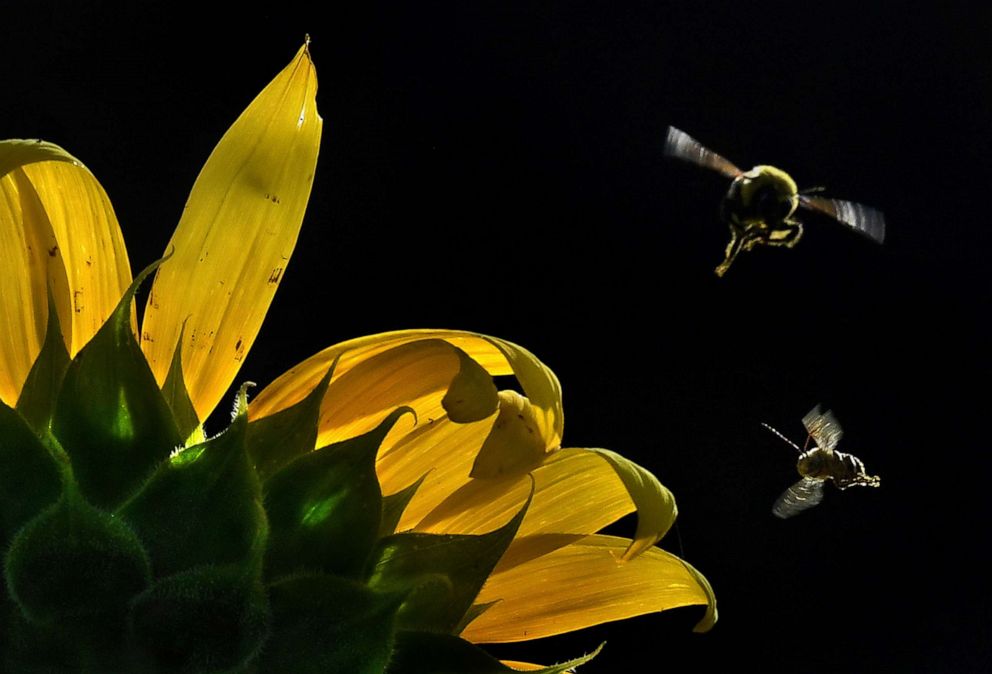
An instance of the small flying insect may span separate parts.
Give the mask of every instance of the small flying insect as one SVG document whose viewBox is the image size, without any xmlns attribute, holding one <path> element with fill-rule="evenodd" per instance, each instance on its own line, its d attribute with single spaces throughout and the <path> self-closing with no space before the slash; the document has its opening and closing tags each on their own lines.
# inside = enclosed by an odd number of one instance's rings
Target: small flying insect
<svg viewBox="0 0 992 674">
<path fill-rule="evenodd" d="M 774 503 L 772 511 L 779 518 L 789 518 L 820 503 L 823 497 L 824 483 L 830 479 L 838 489 L 844 490 L 852 486 L 879 487 L 880 477 L 867 475 L 863 462 L 851 454 L 835 451 L 843 433 L 839 423 L 831 411 L 822 412 L 818 404 L 801 420 L 808 433 L 806 444 L 801 448 L 767 423 L 762 425 L 792 446 L 800 453 L 797 464 L 797 469 L 802 478 L 783 493 Z M 815 444 L 812 449 L 805 448 L 811 438 Z"/>
<path fill-rule="evenodd" d="M 725 259 L 714 271 L 722 278 L 740 251 L 749 251 L 758 245 L 793 248 L 803 234 L 802 223 L 792 216 L 799 206 L 825 214 L 878 243 L 883 243 L 885 235 L 885 221 L 881 212 L 861 204 L 811 195 L 821 188 L 799 191 L 795 182 L 787 173 L 773 166 L 759 165 L 745 172 L 721 156 L 709 150 L 696 140 L 677 128 L 669 126 L 665 146 L 665 154 L 714 170 L 733 180 L 721 205 L 721 217 L 728 225 L 731 237 L 725 251 Z"/>
</svg>

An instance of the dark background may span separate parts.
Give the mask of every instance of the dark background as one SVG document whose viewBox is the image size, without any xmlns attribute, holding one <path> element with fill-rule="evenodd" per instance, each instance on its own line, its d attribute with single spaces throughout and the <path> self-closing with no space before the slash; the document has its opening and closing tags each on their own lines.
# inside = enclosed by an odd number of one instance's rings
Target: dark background
<svg viewBox="0 0 992 674">
<path fill-rule="evenodd" d="M 744 669 L 770 672 L 985 671 L 992 669 L 988 535 L 988 425 L 989 191 L 992 186 L 992 13 L 980 3 L 787 4 L 654 2 L 617 3 L 412 2 L 401 5 L 285 2 L 263 11 L 237 5 L 90 2 L 5 5 L 0 24 L 0 136 L 51 139 L 82 159 L 99 178 L 115 204 L 136 270 L 162 253 L 201 165 L 224 130 L 310 34 L 325 128 L 316 184 L 295 257 L 241 378 L 264 382 L 326 345 L 354 336 L 404 327 L 454 327 L 494 334 L 529 347 L 556 371 L 565 387 L 566 445 L 611 447 L 651 468 L 680 500 L 679 530 L 662 543 L 704 571 L 718 594 L 721 620 L 708 636 L 688 633 L 698 610 L 673 611 L 544 641 L 494 649 L 500 655 L 549 662 L 580 654 L 606 638 L 608 648 L 584 672 Z M 662 157 L 666 125 L 680 127 L 744 168 L 765 162 L 786 168 L 802 186 L 825 185 L 831 195 L 870 204 L 886 212 L 890 237 L 880 248 L 822 217 L 809 215 L 804 240 L 792 251 L 762 249 L 742 256 L 723 280 L 712 275 L 727 239 L 716 208 L 727 182 L 716 174 Z M 829 491 L 823 505 L 790 521 L 772 518 L 772 500 L 795 479 L 793 451 L 758 426 L 764 420 L 801 442 L 800 418 L 818 401 L 835 410 L 847 433 L 841 448 L 859 455 L 883 480 L 880 490 Z"/>
</svg>

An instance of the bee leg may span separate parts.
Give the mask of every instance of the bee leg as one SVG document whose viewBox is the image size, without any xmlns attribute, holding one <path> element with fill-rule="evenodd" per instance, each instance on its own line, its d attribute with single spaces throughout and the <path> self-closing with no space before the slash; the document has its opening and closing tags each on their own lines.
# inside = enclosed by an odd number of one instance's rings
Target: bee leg
<svg viewBox="0 0 992 674">
<path fill-rule="evenodd" d="M 781 229 L 776 229 L 766 242 L 773 246 L 781 246 L 789 248 L 793 248 L 799 241 L 803 233 L 803 229 L 802 224 L 796 221 L 785 220 Z"/>
<path fill-rule="evenodd" d="M 725 251 L 725 257 L 722 263 L 716 267 L 714 271 L 718 277 L 722 277 L 730 267 L 737 255 L 740 251 L 744 242 L 741 229 L 732 222 L 729 225 L 731 236 Z"/>
</svg>

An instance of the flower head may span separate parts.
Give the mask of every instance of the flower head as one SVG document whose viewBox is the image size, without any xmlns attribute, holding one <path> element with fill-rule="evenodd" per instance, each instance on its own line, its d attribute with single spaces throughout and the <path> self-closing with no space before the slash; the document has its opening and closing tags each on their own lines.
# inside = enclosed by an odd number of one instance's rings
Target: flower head
<svg viewBox="0 0 992 674">
<path fill-rule="evenodd" d="M 121 233 L 106 193 L 85 166 L 58 146 L 39 141 L 0 141 L 0 241 L 6 264 L 0 274 L 0 541 L 4 552 L 2 667 L 217 672 L 250 666 L 260 671 L 432 672 L 427 652 L 458 672 L 510 671 L 473 644 L 533 639 L 676 606 L 707 605 L 700 630 L 715 620 L 715 602 L 706 580 L 679 558 L 654 546 L 675 520 L 675 499 L 649 471 L 606 449 L 563 448 L 562 392 L 556 376 L 530 352 L 510 342 L 460 330 L 416 330 L 379 334 L 334 345 L 308 358 L 264 388 L 250 405 L 242 385 L 230 428 L 207 440 L 201 427 L 237 375 L 291 257 L 311 188 L 321 133 L 314 69 L 307 46 L 257 97 L 222 138 L 198 177 L 165 256 L 133 280 Z M 639 523 L 633 540 L 600 534 L 603 527 L 636 510 Z M 137 287 L 153 271 L 155 275 L 139 329 L 132 301 Z M 521 390 L 497 390 L 493 377 L 514 376 Z M 541 670 L 556 673 L 586 661 L 587 657 Z"/>
</svg>

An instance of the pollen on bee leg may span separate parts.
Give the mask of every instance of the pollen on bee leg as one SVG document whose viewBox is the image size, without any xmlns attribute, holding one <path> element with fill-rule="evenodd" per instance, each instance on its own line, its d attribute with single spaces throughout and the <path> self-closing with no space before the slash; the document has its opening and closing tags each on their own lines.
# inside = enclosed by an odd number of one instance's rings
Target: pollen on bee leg
<svg viewBox="0 0 992 674">
<path fill-rule="evenodd" d="M 505 390 L 498 393 L 499 405 L 498 415 L 474 462 L 470 477 L 483 479 L 525 474 L 540 464 L 547 452 L 546 442 L 539 429 L 533 406 L 527 398 L 512 390 Z"/>
</svg>

